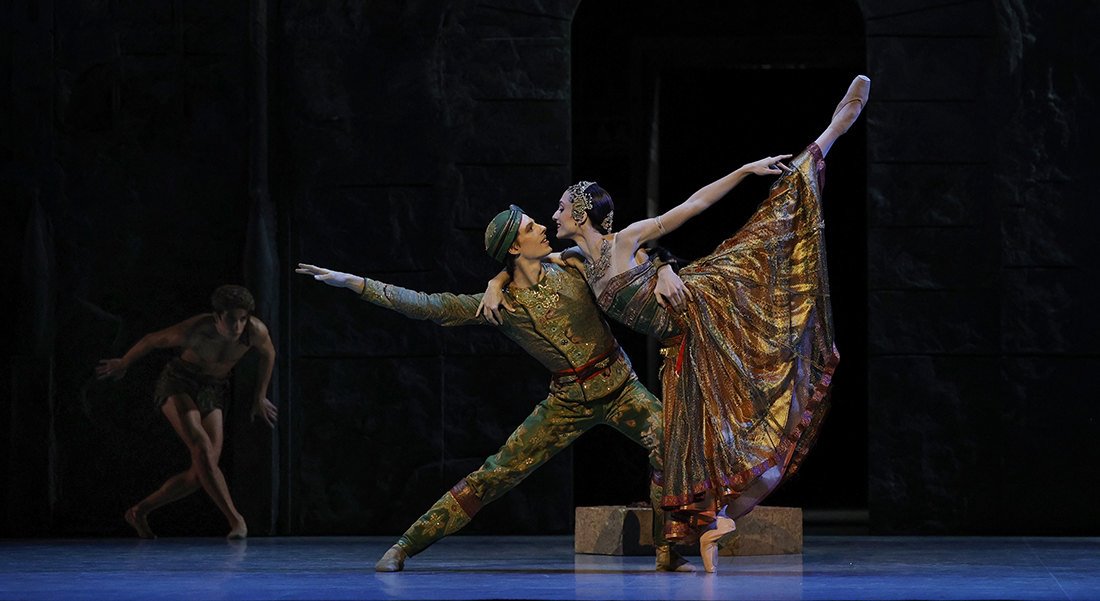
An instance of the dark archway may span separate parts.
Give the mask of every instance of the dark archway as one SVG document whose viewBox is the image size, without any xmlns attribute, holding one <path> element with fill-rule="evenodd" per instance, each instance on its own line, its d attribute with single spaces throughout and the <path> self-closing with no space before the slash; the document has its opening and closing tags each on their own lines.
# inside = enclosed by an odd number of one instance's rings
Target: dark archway
<svg viewBox="0 0 1100 601">
<path fill-rule="evenodd" d="M 689 3 L 657 2 L 642 10 L 624 1 L 581 3 L 572 25 L 573 176 L 601 181 L 619 199 L 617 222 L 626 223 L 646 216 L 648 195 L 651 210 L 666 210 L 701 186 L 744 163 L 769 154 L 797 153 L 820 132 L 853 75 L 866 71 L 864 18 L 854 1 L 839 9 L 832 5 L 764 6 L 697 1 Z M 865 509 L 867 505 L 866 270 L 866 148 L 864 126 L 857 125 L 829 156 L 826 213 L 834 310 L 843 361 L 834 381 L 833 409 L 821 438 L 801 474 L 771 497 L 768 503 L 800 506 L 809 510 Z M 643 499 L 646 465 L 641 453 L 612 432 L 595 432 L 578 444 L 575 457 L 576 505 L 624 503 Z M 663 239 L 662 243 L 688 260 L 705 254 L 742 224 L 766 192 L 768 181 L 747 181 L 699 220 Z M 642 377 L 656 390 L 656 363 L 644 340 L 620 327 L 617 331 Z M 624 468 L 612 474 L 605 468 L 607 460 L 585 461 L 597 455 L 613 455 Z"/>
</svg>

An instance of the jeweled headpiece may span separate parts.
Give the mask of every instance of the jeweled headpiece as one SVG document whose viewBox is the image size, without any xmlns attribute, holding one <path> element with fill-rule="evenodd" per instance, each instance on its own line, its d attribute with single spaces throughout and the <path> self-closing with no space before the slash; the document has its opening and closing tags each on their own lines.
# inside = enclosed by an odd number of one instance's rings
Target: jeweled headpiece
<svg viewBox="0 0 1100 601">
<path fill-rule="evenodd" d="M 614 212 L 612 209 L 603 220 L 601 224 L 603 228 L 606 233 L 610 233 L 613 226 L 613 222 Z"/>
<path fill-rule="evenodd" d="M 591 195 L 585 190 L 596 183 L 589 181 L 581 181 L 568 187 L 567 191 L 570 197 L 572 204 L 571 215 L 574 221 L 579 223 L 584 219 L 586 211 L 594 207 Z"/>
</svg>

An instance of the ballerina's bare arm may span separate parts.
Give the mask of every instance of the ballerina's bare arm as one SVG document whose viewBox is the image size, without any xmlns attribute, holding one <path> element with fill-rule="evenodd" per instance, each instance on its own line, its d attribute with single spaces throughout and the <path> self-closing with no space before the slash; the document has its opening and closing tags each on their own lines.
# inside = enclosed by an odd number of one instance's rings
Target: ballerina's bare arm
<svg viewBox="0 0 1100 601">
<path fill-rule="evenodd" d="M 475 312 L 475 316 L 483 316 L 486 320 L 495 325 L 502 325 L 503 321 L 500 312 L 501 305 L 509 312 L 516 312 L 514 308 L 503 295 L 503 291 L 512 279 L 506 270 L 502 270 L 488 282 L 485 292 Z"/>
<path fill-rule="evenodd" d="M 778 175 L 790 170 L 781 161 L 790 158 L 791 154 L 768 157 L 745 165 L 722 178 L 711 183 L 698 190 L 684 202 L 655 218 L 651 218 L 632 223 L 618 234 L 619 240 L 632 242 L 635 248 L 649 241 L 660 237 L 673 231 L 681 226 L 687 221 L 705 210 L 723 197 L 748 175 Z"/>
</svg>

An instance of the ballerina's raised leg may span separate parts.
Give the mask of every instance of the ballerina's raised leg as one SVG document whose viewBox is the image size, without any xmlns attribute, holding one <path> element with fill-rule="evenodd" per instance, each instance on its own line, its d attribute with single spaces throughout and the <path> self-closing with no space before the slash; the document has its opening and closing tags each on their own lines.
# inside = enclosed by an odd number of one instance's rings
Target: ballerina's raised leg
<svg viewBox="0 0 1100 601">
<path fill-rule="evenodd" d="M 859 116 L 869 97 L 871 81 L 866 75 L 859 75 L 852 81 L 847 92 L 835 110 L 830 124 L 822 133 L 815 142 L 820 149 L 823 156 L 827 155 L 833 143 L 850 128 Z"/>
<path fill-rule="evenodd" d="M 777 467 L 763 473 L 754 485 L 743 491 L 736 501 L 719 509 L 713 521 L 699 535 L 700 554 L 707 572 L 714 573 L 717 569 L 718 541 L 726 534 L 735 529 L 735 522 L 726 514 L 741 515 L 748 512 L 774 489 L 782 479 L 782 470 Z M 827 154 L 834 142 L 842 135 L 847 132 L 860 115 L 869 98 L 871 80 L 866 75 L 859 75 L 851 83 L 845 95 L 835 109 L 829 125 L 820 135 L 815 142 L 823 157 Z"/>
</svg>

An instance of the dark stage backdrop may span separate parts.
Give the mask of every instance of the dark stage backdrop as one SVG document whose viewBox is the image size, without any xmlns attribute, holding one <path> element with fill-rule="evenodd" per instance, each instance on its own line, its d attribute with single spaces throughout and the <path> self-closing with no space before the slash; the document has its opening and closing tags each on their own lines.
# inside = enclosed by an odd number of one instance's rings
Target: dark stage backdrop
<svg viewBox="0 0 1100 601">
<path fill-rule="evenodd" d="M 772 153 L 796 152 L 819 132 L 852 75 L 866 71 L 874 82 L 865 120 L 830 153 L 826 201 L 834 302 L 843 358 L 825 431 L 801 474 L 770 501 L 821 510 L 868 510 L 873 531 L 885 533 L 1100 533 L 1100 516 L 1090 509 L 1100 455 L 1089 375 L 1100 369 L 1089 312 L 1099 268 L 1090 253 L 1098 210 L 1091 182 L 1097 107 L 1100 9 L 1095 2 L 1020 0 L 747 3 L 477 0 L 343 4 L 294 1 L 135 3 L 41 0 L 0 6 L 0 223 L 12 281 L 2 292 L 11 310 L 3 341 L 0 474 L 5 535 L 123 535 L 122 511 L 187 463 L 185 450 L 151 406 L 151 389 L 168 353 L 150 355 L 117 384 L 93 381 L 95 360 L 120 354 L 143 334 L 203 311 L 215 285 L 238 281 L 254 287 L 280 353 L 273 396 L 283 411 L 275 434 L 249 423 L 239 402 L 229 414 L 223 468 L 255 534 L 395 534 L 495 448 L 545 394 L 547 376 L 537 364 L 489 328 L 445 329 L 404 319 L 292 274 L 299 259 L 429 291 L 480 291 L 496 267 L 480 248 L 486 219 L 512 201 L 546 221 L 561 190 L 574 178 L 600 179 L 622 200 L 618 222 L 642 216 L 649 177 L 662 209 L 741 163 Z M 573 504 L 633 502 L 644 496 L 645 457 L 609 432 L 593 432 L 477 517 L 468 532 L 561 533 L 571 530 Z M 688 259 L 706 252 L 740 224 L 764 188 L 749 184 L 665 243 Z M 152 519 L 162 534 L 221 534 L 224 523 L 205 498 L 198 494 Z M 639 372 L 650 378 L 645 341 L 622 334 Z M 235 378 L 238 399 L 249 391 L 253 366 L 247 360 Z"/>
</svg>

